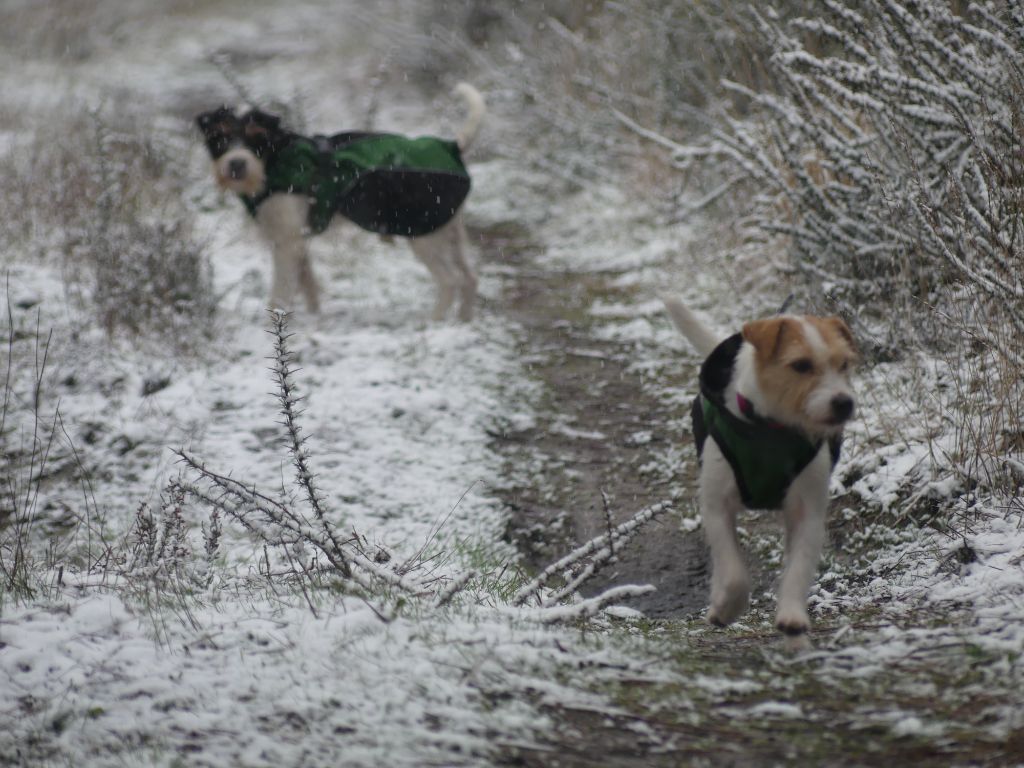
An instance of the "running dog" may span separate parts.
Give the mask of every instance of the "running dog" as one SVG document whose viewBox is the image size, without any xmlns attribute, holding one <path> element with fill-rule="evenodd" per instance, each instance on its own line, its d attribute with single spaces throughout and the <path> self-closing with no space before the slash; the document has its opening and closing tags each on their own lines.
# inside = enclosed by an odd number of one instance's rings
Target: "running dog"
<svg viewBox="0 0 1024 768">
<path fill-rule="evenodd" d="M 238 115 L 225 107 L 201 114 L 196 120 L 213 162 L 214 179 L 221 188 L 237 194 L 271 246 L 273 257 L 273 281 L 270 300 L 273 307 L 288 308 L 299 289 L 310 312 L 318 312 L 320 292 L 306 244 L 306 235 L 322 232 L 337 215 L 380 235 L 406 237 L 415 255 L 424 263 L 438 286 L 432 319 L 443 320 L 459 295 L 458 319 L 471 320 L 478 279 L 467 258 L 466 235 L 460 208 L 469 192 L 470 180 L 460 156 L 477 136 L 486 108 L 479 91 L 463 82 L 454 90 L 467 104 L 467 117 L 454 142 L 432 137 L 409 138 L 392 134 L 353 132 L 308 137 L 283 129 L 279 118 L 254 108 Z"/>
<path fill-rule="evenodd" d="M 673 322 L 700 354 L 706 357 L 700 371 L 700 392 L 692 407 L 693 432 L 701 462 L 699 481 L 699 502 L 712 560 L 710 607 L 706 619 L 719 627 L 735 621 L 748 607 L 751 584 L 737 539 L 736 522 L 740 509 L 782 509 L 786 534 L 784 568 L 778 592 L 776 625 L 798 647 L 805 645 L 810 623 L 806 605 L 825 539 L 829 476 L 838 458 L 843 428 L 854 413 L 855 403 L 848 377 L 859 356 L 852 333 L 841 318 L 785 315 L 745 323 L 741 332 L 722 340 L 677 299 L 663 298 Z"/>
</svg>

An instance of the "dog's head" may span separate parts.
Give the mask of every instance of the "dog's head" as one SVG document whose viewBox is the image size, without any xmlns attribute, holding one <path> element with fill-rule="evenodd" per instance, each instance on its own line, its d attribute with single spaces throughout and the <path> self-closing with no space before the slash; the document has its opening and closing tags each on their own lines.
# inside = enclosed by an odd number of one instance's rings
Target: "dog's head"
<svg viewBox="0 0 1024 768">
<path fill-rule="evenodd" d="M 214 174 L 217 183 L 223 188 L 242 195 L 256 196 L 263 190 L 266 178 L 266 163 L 287 140 L 287 134 L 281 127 L 279 118 L 259 110 L 251 110 L 239 115 L 224 107 L 198 115 L 196 123 L 202 133 L 213 162 Z"/>
<path fill-rule="evenodd" d="M 848 377 L 858 360 L 858 352 L 852 333 L 844 321 L 838 317 L 784 316 L 747 322 L 742 328 L 742 337 L 753 347 L 757 380 L 770 416 L 785 424 L 798 428 L 812 436 L 828 436 L 838 434 L 854 413 L 855 403 Z"/>
</svg>

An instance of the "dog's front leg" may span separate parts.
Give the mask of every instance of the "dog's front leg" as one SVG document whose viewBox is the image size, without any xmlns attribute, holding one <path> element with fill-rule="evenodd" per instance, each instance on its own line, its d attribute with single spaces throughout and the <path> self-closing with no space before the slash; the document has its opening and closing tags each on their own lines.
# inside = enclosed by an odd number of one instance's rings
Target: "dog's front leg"
<svg viewBox="0 0 1024 768">
<path fill-rule="evenodd" d="M 305 248 L 303 255 L 299 263 L 298 270 L 298 279 L 301 290 L 306 301 L 307 310 L 312 313 L 318 313 L 320 308 L 320 304 L 319 300 L 320 292 L 319 284 L 314 274 L 312 264 L 312 260 L 308 252 Z"/>
<path fill-rule="evenodd" d="M 292 309 L 293 299 L 299 284 L 299 275 L 300 265 L 305 258 L 304 249 L 299 247 L 294 243 L 272 243 L 273 268 L 272 285 L 270 303 L 272 308 L 287 310 Z"/>
<path fill-rule="evenodd" d="M 296 292 L 301 286 L 309 311 L 316 312 L 319 308 L 319 289 L 313 273 L 303 230 L 309 204 L 299 195 L 273 195 L 259 207 L 256 220 L 271 246 L 273 261 L 273 271 L 271 297 L 271 307 L 290 309 Z"/>
<path fill-rule="evenodd" d="M 717 626 L 724 626 L 731 623 L 745 611 L 749 603 L 750 580 L 737 537 L 736 521 L 743 504 L 730 466 L 713 440 L 709 439 L 706 444 L 701 471 L 699 492 L 702 520 L 710 550 L 712 563 L 710 606 L 707 616 L 709 622 Z"/>
<path fill-rule="evenodd" d="M 783 507 L 786 535 L 785 564 L 779 588 L 776 623 L 780 631 L 791 636 L 802 636 L 810 629 L 810 621 L 806 607 L 808 594 L 815 577 L 826 537 L 829 461 L 827 450 L 823 450 L 796 480 L 788 493 Z"/>
</svg>

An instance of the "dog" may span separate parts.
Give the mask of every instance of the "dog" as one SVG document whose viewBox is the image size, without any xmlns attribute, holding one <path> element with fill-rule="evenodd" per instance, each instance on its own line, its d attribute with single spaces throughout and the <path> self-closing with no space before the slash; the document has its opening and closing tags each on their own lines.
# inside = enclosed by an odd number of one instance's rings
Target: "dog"
<svg viewBox="0 0 1024 768">
<path fill-rule="evenodd" d="M 238 195 L 269 243 L 273 256 L 272 306 L 287 309 L 299 289 L 310 312 L 318 312 L 320 291 L 306 244 L 306 235 L 322 232 L 339 215 L 380 236 L 406 236 L 416 257 L 426 266 L 438 287 L 432 317 L 437 322 L 445 317 L 459 295 L 458 319 L 465 321 L 472 319 L 478 279 L 467 258 L 467 240 L 461 209 L 471 183 L 460 158 L 478 134 L 486 109 L 481 93 L 465 82 L 454 88 L 467 104 L 467 117 L 454 142 L 432 137 L 408 138 L 392 134 L 353 132 L 307 137 L 282 128 L 280 118 L 254 108 L 239 114 L 224 107 L 198 115 L 196 121 L 212 160 L 214 178 L 219 187 Z"/>
<path fill-rule="evenodd" d="M 849 377 L 860 355 L 847 323 L 838 317 L 784 315 L 744 323 L 741 332 L 722 340 L 676 298 L 662 297 L 672 321 L 704 358 L 700 373 L 700 392 L 692 407 L 693 430 L 701 462 L 699 478 L 699 504 L 712 560 L 710 606 L 706 619 L 715 626 L 726 626 L 738 618 L 748 607 L 751 583 L 737 539 L 736 522 L 740 508 L 782 510 L 786 533 L 784 566 L 777 597 L 776 625 L 796 649 L 810 644 L 806 637 L 810 625 L 806 602 L 825 542 L 829 476 L 839 456 L 843 429 L 856 410 Z"/>
</svg>

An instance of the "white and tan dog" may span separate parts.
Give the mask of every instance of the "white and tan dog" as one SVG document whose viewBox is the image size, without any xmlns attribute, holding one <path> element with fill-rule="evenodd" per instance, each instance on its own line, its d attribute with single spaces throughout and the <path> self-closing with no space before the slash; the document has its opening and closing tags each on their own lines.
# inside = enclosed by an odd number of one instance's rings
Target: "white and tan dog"
<svg viewBox="0 0 1024 768">
<path fill-rule="evenodd" d="M 238 114 L 224 106 L 196 117 L 212 160 L 214 179 L 222 189 L 237 193 L 269 243 L 273 254 L 272 306 L 290 309 L 295 293 L 301 291 L 311 312 L 319 311 L 319 292 L 305 238 L 324 230 L 335 216 L 346 218 L 371 231 L 407 239 L 415 256 L 426 266 L 438 287 L 432 317 L 440 321 L 459 298 L 458 316 L 462 321 L 472 319 L 478 277 L 469 262 L 461 206 L 470 184 L 459 154 L 473 143 L 485 113 L 485 102 L 475 87 L 461 82 L 454 90 L 467 104 L 467 117 L 454 142 L 425 136 L 413 138 L 356 131 L 330 135 L 303 136 L 282 128 L 280 118 L 254 108 Z M 422 173 L 399 164 L 402 160 L 427 157 L 442 165 Z M 378 164 L 370 170 L 350 164 L 359 159 Z M 335 152 L 349 152 L 343 162 Z"/>
<path fill-rule="evenodd" d="M 736 521 L 741 508 L 781 509 L 786 531 L 784 568 L 778 592 L 776 626 L 802 648 L 810 623 L 806 604 L 825 540 L 829 477 L 838 455 L 842 429 L 855 410 L 849 376 L 858 354 L 851 331 L 840 318 L 786 315 L 745 323 L 741 332 L 724 340 L 705 326 L 686 306 L 674 298 L 663 298 L 673 322 L 705 359 L 700 374 L 701 391 L 693 405 L 694 433 L 702 459 L 699 480 L 700 509 L 713 564 L 708 622 L 722 627 L 736 620 L 748 606 L 751 584 L 737 538 Z"/>
</svg>

